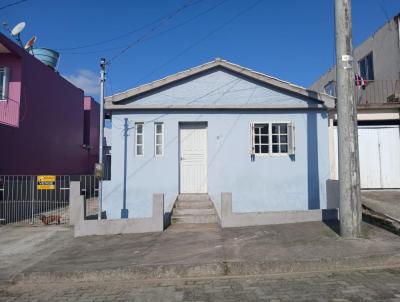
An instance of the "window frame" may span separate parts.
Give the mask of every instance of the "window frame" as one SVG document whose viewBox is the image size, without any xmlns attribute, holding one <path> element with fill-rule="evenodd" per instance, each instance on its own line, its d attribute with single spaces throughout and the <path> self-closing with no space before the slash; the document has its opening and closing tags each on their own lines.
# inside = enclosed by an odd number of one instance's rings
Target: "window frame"
<svg viewBox="0 0 400 302">
<path fill-rule="evenodd" d="M 337 91 L 336 86 L 337 84 L 335 80 L 331 80 L 325 85 L 324 86 L 324 93 L 331 96 L 336 97 L 337 97 Z M 328 86 L 332 86 L 334 94 L 333 92 L 333 94 L 329 94 L 327 91 L 327 87 L 330 87 Z"/>
<path fill-rule="evenodd" d="M 271 157 L 279 156 L 291 156 L 295 154 L 294 135 L 295 129 L 293 121 L 255 121 L 250 123 L 250 152 L 252 156 L 263 157 L 273 156 Z M 285 153 L 273 153 L 272 150 L 272 124 L 287 124 L 287 152 Z M 269 129 L 268 134 L 268 153 L 256 153 L 255 151 L 254 136 L 253 138 L 254 132 L 254 124 L 268 124 Z M 293 149 L 292 153 L 290 148 L 294 148 Z M 289 132 L 289 127 L 291 129 Z M 293 133 L 288 133 L 291 131 Z M 292 142 L 289 141 L 292 140 Z"/>
<path fill-rule="evenodd" d="M 373 51 L 371 51 L 359 60 L 358 59 L 358 63 L 359 73 L 364 80 L 369 81 L 374 81 L 375 79 L 375 75 L 374 60 Z M 365 63 L 365 75 L 362 74 L 361 69 L 362 61 L 364 65 Z M 371 57 L 372 67 L 372 68 L 368 65 L 367 66 L 368 61 L 368 57 Z M 371 75 L 372 72 L 372 78 L 368 78 L 367 75 Z"/>
<path fill-rule="evenodd" d="M 155 157 L 163 157 L 164 155 L 164 123 L 162 122 L 155 122 L 154 125 L 154 153 Z M 161 137 L 161 144 L 158 144 L 157 141 L 157 136 L 160 135 Z M 157 154 L 157 146 L 161 146 L 161 154 Z M 157 126 L 160 125 L 161 125 L 161 133 L 157 133 Z"/>
<path fill-rule="evenodd" d="M 7 67 L 2 67 L 1 66 L 0 71 L 3 71 L 4 75 L 4 80 L 2 89 L 2 93 L 0 95 L 0 102 L 4 102 L 8 101 L 9 97 L 9 91 L 10 73 L 10 69 Z"/>
<path fill-rule="evenodd" d="M 134 151 L 135 157 L 144 157 L 144 122 L 135 122 L 135 132 L 134 147 Z M 138 146 L 142 146 L 142 154 L 138 154 L 137 149 Z M 142 125 L 142 129 L 141 133 L 138 133 L 137 128 L 138 125 Z M 137 139 L 140 134 L 142 137 L 142 143 L 140 144 L 138 144 L 138 139 Z"/>
</svg>

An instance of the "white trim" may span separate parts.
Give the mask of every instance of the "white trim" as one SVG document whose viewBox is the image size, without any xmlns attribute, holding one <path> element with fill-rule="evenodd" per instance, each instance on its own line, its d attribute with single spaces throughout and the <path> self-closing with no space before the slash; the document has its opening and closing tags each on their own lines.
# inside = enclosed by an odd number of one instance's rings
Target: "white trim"
<svg viewBox="0 0 400 302">
<path fill-rule="evenodd" d="M 154 125 L 154 156 L 157 157 L 163 157 L 164 155 L 164 123 L 162 122 L 155 122 Z M 161 144 L 157 144 L 157 135 L 158 135 L 161 134 Z M 157 154 L 157 145 L 161 146 L 161 154 Z M 157 133 L 157 125 L 161 125 L 161 133 Z"/>
<path fill-rule="evenodd" d="M 135 129 L 134 146 L 134 153 L 136 157 L 144 157 L 144 122 L 135 122 Z M 142 136 L 142 144 L 138 144 L 137 142 L 137 138 L 139 134 L 140 135 Z M 138 133 L 137 130 L 137 125 L 142 125 L 142 133 Z M 137 145 L 142 146 L 142 154 L 138 154 L 137 152 L 137 148 L 139 146 Z"/>
<path fill-rule="evenodd" d="M 8 100 L 9 96 L 9 87 L 10 73 L 10 69 L 7 67 L 2 67 L 0 70 L 4 72 L 4 78 L 2 90 L 2 95 L 0 95 L 0 101 L 3 102 Z"/>
<path fill-rule="evenodd" d="M 292 136 L 294 140 L 295 131 L 294 123 L 291 121 L 256 121 L 250 123 L 250 153 L 252 156 L 263 157 L 286 156 L 290 156 L 295 154 L 295 150 L 293 153 L 290 153 L 289 146 L 290 145 L 289 141 L 290 137 L 289 132 L 289 125 L 292 125 L 292 131 L 293 129 Z M 287 140 L 287 150 L 286 154 L 281 152 L 277 153 L 272 152 L 272 144 L 273 146 L 272 139 L 272 124 L 287 124 L 287 134 L 286 132 Z M 254 131 L 254 125 L 257 124 L 268 124 L 268 153 L 256 153 L 255 150 L 255 146 L 253 141 Z M 280 143 L 278 144 L 275 143 L 274 145 L 280 145 Z M 295 149 L 295 144 L 294 146 L 293 144 L 294 151 Z M 278 136 L 281 134 L 277 134 Z M 294 141 L 293 142 L 294 145 Z"/>
</svg>

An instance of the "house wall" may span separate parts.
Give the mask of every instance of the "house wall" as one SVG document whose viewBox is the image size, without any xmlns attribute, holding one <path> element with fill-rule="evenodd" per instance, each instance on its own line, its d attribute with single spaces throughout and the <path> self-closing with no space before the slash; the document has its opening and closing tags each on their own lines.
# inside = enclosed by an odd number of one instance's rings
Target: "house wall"
<svg viewBox="0 0 400 302">
<path fill-rule="evenodd" d="M 208 123 L 208 192 L 219 213 L 221 192 L 233 192 L 233 212 L 282 211 L 291 210 L 326 209 L 326 181 L 329 177 L 328 144 L 328 117 L 326 110 L 293 110 L 240 110 L 236 111 L 228 110 L 142 111 L 128 111 L 114 112 L 112 118 L 112 180 L 104 182 L 104 194 L 103 208 L 107 213 L 107 218 L 119 218 L 124 196 L 124 165 L 127 164 L 126 191 L 126 199 L 129 217 L 150 217 L 152 213 L 152 193 L 165 193 L 165 211 L 170 212 L 179 190 L 179 150 L 178 135 L 180 122 L 195 121 Z M 278 122 L 293 121 L 295 126 L 296 150 L 295 158 L 291 158 L 287 155 L 255 157 L 253 162 L 250 153 L 250 122 Z M 164 122 L 165 148 L 163 157 L 154 157 L 154 121 Z M 135 122 L 144 122 L 144 157 L 134 157 L 134 132 L 133 127 Z M 124 151 L 125 137 L 123 127 L 125 119 L 128 119 L 130 129 L 126 138 L 127 152 Z"/>
<path fill-rule="evenodd" d="M 22 51 L 20 70 L 11 70 L 12 77 L 19 74 L 21 81 L 21 102 L 19 122 L 18 127 L 11 127 L 4 125 L 0 125 L 0 136 L 4 145 L 0 150 L 0 174 L 85 174 L 94 172 L 92 165 L 88 158 L 91 153 L 83 148 L 84 109 L 83 98 L 83 91 L 70 83 L 54 71 L 30 55 Z M 7 59 L 7 55 L 0 54 L 0 64 Z"/>
<path fill-rule="evenodd" d="M 354 48 L 354 61 L 356 69 L 356 72 L 359 72 L 358 65 L 358 61 L 364 57 L 372 51 L 373 51 L 373 60 L 375 80 L 389 80 L 400 79 L 400 40 L 399 23 L 400 17 L 397 16 L 384 25 L 379 30 L 358 46 Z M 324 86 L 333 80 L 336 80 L 336 67 L 334 66 L 311 85 L 310 89 L 319 92 L 324 92 Z M 379 87 L 382 89 L 387 87 Z"/>
<path fill-rule="evenodd" d="M 100 123 L 99 119 L 100 115 L 100 106 L 93 98 L 89 96 L 84 96 L 84 114 L 86 115 L 84 129 L 88 129 L 88 134 L 89 152 L 87 152 L 88 159 L 89 163 L 88 164 L 88 168 L 91 175 L 94 170 L 94 166 L 97 161 L 98 163 L 99 149 L 99 131 L 100 131 L 99 127 Z"/>
</svg>

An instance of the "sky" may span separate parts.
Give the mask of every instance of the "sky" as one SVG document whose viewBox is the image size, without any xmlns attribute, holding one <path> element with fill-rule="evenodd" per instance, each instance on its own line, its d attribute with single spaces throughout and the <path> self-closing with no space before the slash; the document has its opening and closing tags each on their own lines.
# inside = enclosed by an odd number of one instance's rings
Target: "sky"
<svg viewBox="0 0 400 302">
<path fill-rule="evenodd" d="M 334 0 L 329 0 L 140 0 L 0 0 L 0 21 L 7 21 L 10 27 L 22 21 L 28 23 L 21 35 L 25 42 L 33 35 L 38 36 L 35 46 L 56 49 L 60 54 L 59 73 L 84 90 L 86 94 L 98 98 L 99 64 L 100 58 L 104 57 L 110 62 L 107 66 L 106 95 L 111 95 L 207 62 L 219 57 L 251 69 L 303 86 L 308 87 L 334 64 Z M 353 44 L 357 46 L 391 18 L 400 13 L 400 0 L 352 0 L 353 22 Z M 16 5 L 2 8 L 16 2 L 21 2 Z M 8 34 L 3 28 L 2 33 Z"/>
</svg>

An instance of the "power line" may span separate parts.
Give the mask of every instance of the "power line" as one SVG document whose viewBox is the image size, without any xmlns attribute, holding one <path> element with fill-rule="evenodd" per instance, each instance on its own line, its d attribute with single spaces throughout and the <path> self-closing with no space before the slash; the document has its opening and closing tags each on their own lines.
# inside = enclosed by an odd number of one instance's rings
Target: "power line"
<svg viewBox="0 0 400 302">
<path fill-rule="evenodd" d="M 383 3 L 383 1 L 377 0 L 375 0 L 375 1 L 382 11 L 382 12 L 385 16 L 387 20 L 387 22 L 390 22 L 390 18 L 388 13 Z"/>
<path fill-rule="evenodd" d="M 223 0 L 209 8 L 201 12 L 193 17 L 186 20 L 172 27 L 153 35 L 143 39 L 139 42 L 144 42 L 158 37 L 183 26 L 210 12 L 214 10 L 229 0 Z M 127 45 L 124 45 L 120 46 L 106 49 L 89 51 L 85 52 L 63 52 L 63 54 L 74 54 L 78 55 L 87 54 L 102 53 L 107 51 L 123 49 L 123 48 L 127 47 Z M 135 43 L 138 44 L 140 43 Z"/>
<path fill-rule="evenodd" d="M 167 66 L 175 60 L 177 59 L 196 46 L 204 41 L 210 37 L 214 34 L 221 30 L 241 16 L 249 11 L 258 5 L 262 2 L 262 0 L 258 0 L 238 13 L 216 28 L 198 40 L 170 59 L 153 70 L 137 81 L 135 85 L 137 85 L 142 81 L 150 76 L 160 69 L 165 68 L 163 67 Z"/>
<path fill-rule="evenodd" d="M 19 0 L 21 1 L 17 1 L 3 6 L 1 8 L 0 6 L 0 10 L 8 8 L 14 6 L 21 4 L 29 0 Z"/>
<path fill-rule="evenodd" d="M 118 40 L 140 31 L 152 25 L 159 23 L 165 19 L 169 18 L 169 16 L 174 15 L 189 7 L 197 4 L 205 0 L 199 0 L 195 2 L 192 1 L 194 0 L 190 0 L 189 3 L 186 3 L 176 10 L 161 17 L 156 19 L 151 22 L 130 31 L 112 38 L 99 41 L 74 47 L 62 48 L 55 49 L 58 51 L 71 50 L 75 50 L 85 48 L 89 48 L 95 46 L 106 44 L 113 41 Z M 122 48 L 123 46 L 119 47 Z"/>
<path fill-rule="evenodd" d="M 159 28 L 165 23 L 170 20 L 177 15 L 182 11 L 188 7 L 189 7 L 191 2 L 193 2 L 193 0 L 192 0 L 187 4 L 185 4 L 174 12 L 166 17 L 166 18 L 146 32 L 140 37 L 132 43 L 127 46 L 118 53 L 112 57 L 111 58 L 108 62 L 110 63 L 120 56 L 132 47 L 140 42 Z M 198 0 L 196 4 L 204 0 Z"/>
</svg>

